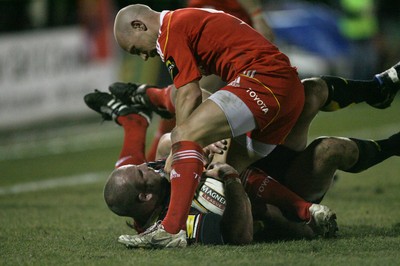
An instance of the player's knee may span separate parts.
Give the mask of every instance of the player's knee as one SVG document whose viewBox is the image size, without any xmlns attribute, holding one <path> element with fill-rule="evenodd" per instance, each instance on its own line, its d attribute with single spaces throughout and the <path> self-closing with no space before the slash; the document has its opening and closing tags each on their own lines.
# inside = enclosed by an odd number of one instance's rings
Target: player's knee
<svg viewBox="0 0 400 266">
<path fill-rule="evenodd" d="M 320 78 L 309 78 L 307 79 L 303 79 L 302 82 L 304 87 L 305 95 L 305 106 L 310 106 L 314 108 L 319 109 L 324 105 L 327 99 L 328 95 L 328 90 L 324 81 Z"/>
<path fill-rule="evenodd" d="M 171 139 L 172 143 L 176 143 L 175 142 L 183 140 L 185 135 L 184 132 L 185 134 L 184 128 L 183 130 L 181 126 L 176 126 L 171 132 Z"/>
<path fill-rule="evenodd" d="M 188 126 L 184 125 L 177 126 L 173 129 L 171 133 L 171 137 L 172 143 L 185 140 L 188 141 L 199 142 L 198 129 L 197 131 L 194 127 Z"/>
<path fill-rule="evenodd" d="M 163 135 L 162 135 L 157 146 L 156 159 L 166 158 L 170 152 L 171 148 L 171 133 L 167 133 Z"/>
<path fill-rule="evenodd" d="M 173 144 L 179 141 L 190 141 L 195 142 L 202 147 L 204 147 L 220 139 L 216 139 L 215 134 L 210 134 L 210 128 L 205 125 L 201 125 L 192 121 L 184 123 L 174 128 L 171 133 L 171 139 Z"/>
<path fill-rule="evenodd" d="M 353 162 L 357 160 L 358 154 L 357 147 L 352 143 L 350 139 L 346 138 L 332 137 L 320 137 L 313 141 L 313 145 L 315 145 L 315 157 L 323 164 L 331 164 L 335 165 L 340 166 L 347 164 L 351 164 Z"/>
</svg>

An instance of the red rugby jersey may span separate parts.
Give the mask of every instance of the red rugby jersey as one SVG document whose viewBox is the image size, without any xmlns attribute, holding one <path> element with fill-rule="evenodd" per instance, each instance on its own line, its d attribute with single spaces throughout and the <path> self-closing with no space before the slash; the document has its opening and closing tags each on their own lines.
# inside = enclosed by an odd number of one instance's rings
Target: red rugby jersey
<svg viewBox="0 0 400 266">
<path fill-rule="evenodd" d="M 239 2 L 235 0 L 189 0 L 187 6 L 190 7 L 207 8 L 205 7 L 213 8 L 219 10 L 221 10 L 234 16 L 242 20 L 251 25 L 251 19 L 248 13 L 247 12 Z"/>
<path fill-rule="evenodd" d="M 269 73 L 287 68 L 291 68 L 289 59 L 275 46 L 247 24 L 233 16 L 223 12 L 210 9 L 185 8 L 172 11 L 162 11 L 161 16 L 161 26 L 157 42 L 157 51 L 166 65 L 177 88 L 195 80 L 199 80 L 202 75 L 216 74 L 229 83 L 241 73 L 247 70 L 255 70 L 259 73 Z"/>
</svg>

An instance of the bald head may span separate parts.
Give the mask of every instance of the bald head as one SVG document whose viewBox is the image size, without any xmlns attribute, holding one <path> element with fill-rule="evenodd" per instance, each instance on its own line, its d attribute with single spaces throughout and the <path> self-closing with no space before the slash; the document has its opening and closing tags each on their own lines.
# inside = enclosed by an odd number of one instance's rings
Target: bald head
<svg viewBox="0 0 400 266">
<path fill-rule="evenodd" d="M 140 192 L 130 177 L 131 172 L 128 167 L 121 167 L 114 170 L 109 177 L 104 188 L 104 198 L 108 206 L 112 211 L 118 215 L 123 216 L 128 216 L 132 217 L 133 210 L 137 203 L 138 196 Z"/>
<path fill-rule="evenodd" d="M 133 29 L 131 23 L 134 21 L 141 21 L 152 11 L 149 7 L 145 5 L 138 4 L 136 5 L 130 5 L 126 7 L 121 9 L 117 14 L 114 23 L 114 34 L 117 40 L 121 38 L 126 38 Z"/>
<path fill-rule="evenodd" d="M 117 42 L 123 49 L 130 53 L 140 55 L 140 52 L 146 53 L 150 58 L 150 51 L 155 49 L 156 42 L 160 25 L 159 18 L 159 13 L 153 10 L 148 6 L 140 4 L 133 5 L 130 5 L 120 10 L 117 14 L 114 23 L 114 35 Z"/>
<path fill-rule="evenodd" d="M 145 163 L 138 165 L 131 164 L 122 166 L 114 170 L 109 177 L 104 188 L 104 198 L 107 205 L 111 211 L 120 216 L 132 217 L 138 224 L 145 225 L 150 219 L 154 213 L 161 211 L 161 210 L 166 199 L 167 191 L 169 191 L 168 181 L 153 169 L 148 167 L 149 166 Z"/>
</svg>

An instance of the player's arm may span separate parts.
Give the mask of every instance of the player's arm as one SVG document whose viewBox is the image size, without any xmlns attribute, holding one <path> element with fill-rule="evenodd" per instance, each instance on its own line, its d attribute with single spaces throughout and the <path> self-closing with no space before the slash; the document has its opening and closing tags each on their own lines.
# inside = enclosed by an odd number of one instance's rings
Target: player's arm
<svg viewBox="0 0 400 266">
<path fill-rule="evenodd" d="M 188 83 L 178 88 L 177 89 L 175 103 L 175 108 L 176 126 L 181 126 L 184 122 L 191 114 L 202 102 L 202 91 L 200 88 L 198 80 L 193 81 Z M 165 169 L 164 167 L 165 172 L 169 174 L 171 170 L 172 162 L 172 150 L 166 160 Z M 172 133 L 171 138 L 173 144 L 176 141 L 173 136 L 176 134 Z M 175 138 L 179 140 L 179 135 Z"/>
<path fill-rule="evenodd" d="M 202 100 L 202 92 L 199 85 L 199 81 L 195 80 L 179 88 L 176 93 L 176 98 L 175 102 L 176 110 L 176 124 L 179 125 L 188 118 L 193 111 L 201 104 Z"/>
<path fill-rule="evenodd" d="M 274 41 L 274 36 L 273 32 L 271 28 L 266 21 L 263 16 L 263 8 L 260 0 L 239 0 L 238 1 L 246 11 L 247 11 L 251 18 L 253 25 L 253 27 L 267 39 L 272 42 Z"/>
<path fill-rule="evenodd" d="M 251 209 L 251 204 L 239 178 L 238 172 L 232 167 L 227 164 L 215 163 L 217 164 L 212 164 L 206 172 L 206 175 L 224 180 L 224 185 L 226 202 L 226 206 L 220 222 L 221 233 L 225 243 L 236 244 L 242 245 L 251 243 L 253 239 L 253 219 Z"/>
</svg>

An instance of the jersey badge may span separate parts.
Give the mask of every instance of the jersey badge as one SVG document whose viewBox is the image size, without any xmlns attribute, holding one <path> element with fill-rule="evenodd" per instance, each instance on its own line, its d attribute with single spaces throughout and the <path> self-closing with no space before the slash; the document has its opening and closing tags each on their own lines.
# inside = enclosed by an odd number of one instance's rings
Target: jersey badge
<svg viewBox="0 0 400 266">
<path fill-rule="evenodd" d="M 166 61 L 166 66 L 170 75 L 172 79 L 173 81 L 174 79 L 179 72 L 179 71 L 173 58 L 174 57 L 169 57 Z"/>
</svg>

